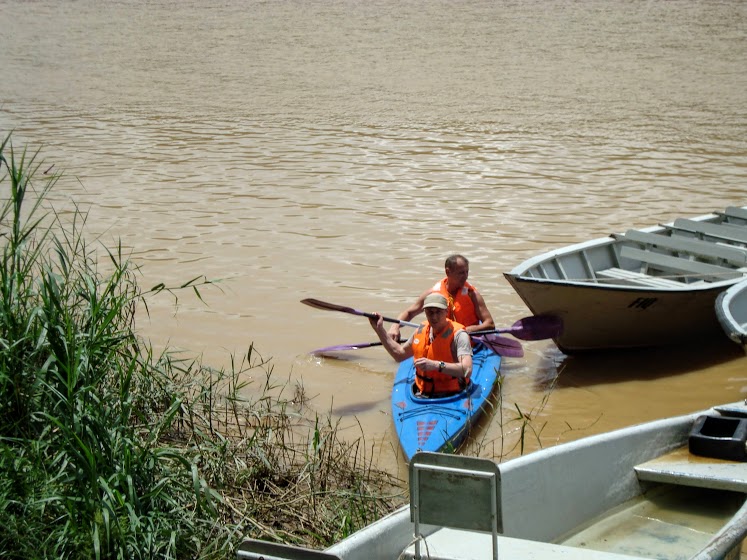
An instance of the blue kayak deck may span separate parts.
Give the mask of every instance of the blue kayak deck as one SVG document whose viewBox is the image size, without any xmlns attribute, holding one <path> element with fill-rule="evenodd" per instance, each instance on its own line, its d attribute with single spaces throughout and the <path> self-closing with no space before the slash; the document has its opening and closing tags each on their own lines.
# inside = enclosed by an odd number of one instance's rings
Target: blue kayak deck
<svg viewBox="0 0 747 560">
<path fill-rule="evenodd" d="M 470 428 L 484 413 L 500 372 L 501 357 L 485 347 L 480 346 L 475 348 L 471 384 L 463 391 L 443 398 L 424 398 L 415 396 L 413 389 L 415 371 L 412 358 L 404 361 L 398 367 L 395 377 L 392 395 L 392 412 L 394 424 L 401 447 L 408 461 L 418 451 L 436 451 L 456 450 L 466 438 Z"/>
</svg>

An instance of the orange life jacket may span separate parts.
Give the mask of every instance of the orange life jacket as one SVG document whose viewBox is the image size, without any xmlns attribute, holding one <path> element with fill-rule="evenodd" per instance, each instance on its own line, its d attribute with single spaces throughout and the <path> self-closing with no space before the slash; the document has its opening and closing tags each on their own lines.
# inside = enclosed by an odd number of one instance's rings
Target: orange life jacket
<svg viewBox="0 0 747 560">
<path fill-rule="evenodd" d="M 461 324 L 447 319 L 448 325 L 442 332 L 435 336 L 431 343 L 430 338 L 431 325 L 427 322 L 422 323 L 413 337 L 412 345 L 414 358 L 425 357 L 432 360 L 454 363 L 458 361 L 457 357 L 452 352 L 452 345 L 456 333 L 464 328 Z M 427 395 L 437 393 L 454 393 L 460 391 L 466 385 L 466 380 L 454 377 L 438 371 L 431 371 L 425 372 L 416 368 L 416 376 L 415 383 L 421 393 Z"/>
<path fill-rule="evenodd" d="M 456 295 L 452 297 L 447 288 L 448 279 L 445 278 L 433 286 L 433 291 L 439 292 L 449 301 L 448 318 L 463 325 L 468 326 L 479 324 L 476 308 L 470 293 L 475 291 L 474 286 L 466 282 Z"/>
</svg>

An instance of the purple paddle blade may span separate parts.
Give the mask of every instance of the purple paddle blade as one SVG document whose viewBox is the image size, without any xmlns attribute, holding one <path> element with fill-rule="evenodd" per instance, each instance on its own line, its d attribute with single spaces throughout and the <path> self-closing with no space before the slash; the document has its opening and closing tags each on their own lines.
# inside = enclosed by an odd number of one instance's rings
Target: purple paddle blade
<svg viewBox="0 0 747 560">
<path fill-rule="evenodd" d="M 522 346 L 518 341 L 500 336 L 496 334 L 487 334 L 482 336 L 473 336 L 473 339 L 484 344 L 487 347 L 497 354 L 503 357 L 524 357 L 524 352 Z"/>
<path fill-rule="evenodd" d="M 499 328 L 483 331 L 476 331 L 470 334 L 477 335 L 498 334 L 496 333 L 510 334 L 520 339 L 529 341 L 553 338 L 562 332 L 562 318 L 552 315 L 540 315 L 527 317 L 517 320 L 511 327 L 505 328 Z"/>
</svg>

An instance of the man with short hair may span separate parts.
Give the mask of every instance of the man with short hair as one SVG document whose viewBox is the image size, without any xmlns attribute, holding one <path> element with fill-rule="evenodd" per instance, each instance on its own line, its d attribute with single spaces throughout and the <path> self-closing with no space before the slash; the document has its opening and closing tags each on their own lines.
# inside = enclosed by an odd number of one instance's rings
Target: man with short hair
<svg viewBox="0 0 747 560">
<path fill-rule="evenodd" d="M 446 277 L 439 281 L 431 288 L 422 293 L 414 303 L 397 317 L 401 321 L 409 321 L 422 312 L 425 299 L 430 293 L 435 292 L 441 293 L 448 301 L 448 318 L 462 324 L 467 332 L 495 329 L 495 325 L 491 314 L 482 296 L 475 287 L 467 281 L 469 273 L 469 262 L 463 255 L 455 254 L 448 257 L 445 262 L 445 269 Z M 400 324 L 395 322 L 389 330 L 389 337 L 396 341 L 400 339 Z"/>
</svg>

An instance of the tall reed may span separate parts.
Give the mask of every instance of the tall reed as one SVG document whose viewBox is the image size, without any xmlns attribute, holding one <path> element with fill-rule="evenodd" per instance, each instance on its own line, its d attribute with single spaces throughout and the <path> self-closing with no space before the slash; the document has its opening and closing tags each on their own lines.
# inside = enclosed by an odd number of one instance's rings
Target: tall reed
<svg viewBox="0 0 747 560">
<path fill-rule="evenodd" d="M 46 205 L 47 195 L 60 177 L 40 173 L 39 152 L 15 151 L 8 135 L 0 146 L 0 259 L 0 527 L 0 557 L 14 558 L 228 558 L 243 535 L 324 546 L 390 510 L 401 501 L 398 483 L 370 466 L 365 441 L 343 442 L 332 419 L 306 418 L 297 398 L 284 398 L 285 385 L 274 381 L 272 368 L 252 346 L 231 371 L 215 370 L 167 351 L 158 355 L 135 332 L 135 314 L 151 295 L 185 288 L 196 291 L 211 282 L 198 278 L 172 289 L 162 284 L 144 293 L 138 286 L 136 270 L 120 247 L 90 249 L 83 233 L 87 216 L 77 208 L 64 218 Z M 249 378 L 264 379 L 263 387 L 247 389 Z M 100 255 L 108 273 L 100 272 Z"/>
</svg>

